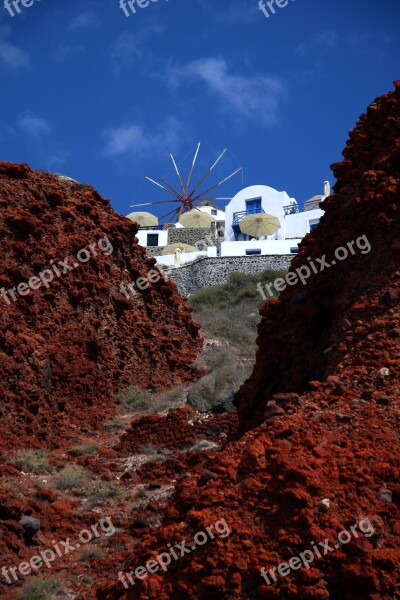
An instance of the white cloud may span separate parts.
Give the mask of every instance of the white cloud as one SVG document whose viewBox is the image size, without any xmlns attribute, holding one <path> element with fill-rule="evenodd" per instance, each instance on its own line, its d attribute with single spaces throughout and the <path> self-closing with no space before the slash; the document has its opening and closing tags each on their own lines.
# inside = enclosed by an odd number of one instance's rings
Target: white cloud
<svg viewBox="0 0 400 600">
<path fill-rule="evenodd" d="M 69 163 L 69 153 L 60 151 L 62 152 L 59 152 L 51 155 L 47 157 L 45 161 L 45 166 L 53 168 L 62 167 Z"/>
<path fill-rule="evenodd" d="M 128 68 L 134 64 L 142 68 L 146 68 L 153 60 L 152 52 L 147 49 L 146 41 L 152 36 L 161 34 L 165 28 L 161 25 L 156 23 L 150 23 L 140 29 L 138 33 L 134 33 L 127 31 L 123 32 L 117 36 L 115 40 L 110 47 L 110 55 L 114 70 L 115 75 L 119 75 L 124 68 Z"/>
<path fill-rule="evenodd" d="M 96 13 L 92 12 L 83 12 L 76 17 L 71 21 L 69 25 L 69 29 L 74 30 L 82 30 L 95 29 L 99 29 L 100 25 L 100 21 Z"/>
<path fill-rule="evenodd" d="M 167 76 L 168 83 L 172 86 L 177 86 L 186 82 L 190 83 L 197 82 L 206 86 L 209 93 L 217 99 L 222 107 L 235 116 L 240 116 L 246 119 L 255 119 L 267 125 L 274 124 L 278 118 L 280 102 L 285 99 L 286 91 L 286 85 L 280 78 L 260 75 L 244 75 L 231 73 L 225 58 L 205 58 L 189 62 L 185 65 L 169 69 Z"/>
<path fill-rule="evenodd" d="M 118 127 L 107 130 L 103 134 L 106 140 L 103 151 L 106 156 L 114 157 L 118 157 L 129 154 L 134 158 L 142 158 L 146 156 L 150 156 L 154 153 L 176 150 L 179 145 L 180 140 L 181 124 L 175 117 L 169 117 L 163 124 L 157 132 L 151 132 L 147 130 L 141 125 L 136 123 L 123 125 Z"/>
<path fill-rule="evenodd" d="M 18 126 L 21 131 L 26 135 L 32 138 L 37 142 L 42 136 L 50 133 L 51 129 L 45 119 L 35 116 L 29 113 L 25 113 L 20 115 L 18 119 Z"/>
<path fill-rule="evenodd" d="M 1 65 L 12 70 L 17 70 L 22 68 L 26 68 L 30 66 L 30 57 L 25 51 L 11 43 L 9 39 L 11 31 L 9 26 L 0 26 L 0 65 Z"/>
</svg>

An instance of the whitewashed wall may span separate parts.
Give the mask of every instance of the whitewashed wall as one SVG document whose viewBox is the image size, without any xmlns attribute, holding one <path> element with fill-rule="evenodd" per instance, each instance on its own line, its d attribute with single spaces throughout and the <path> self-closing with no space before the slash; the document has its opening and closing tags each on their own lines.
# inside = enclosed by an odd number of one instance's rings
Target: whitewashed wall
<svg viewBox="0 0 400 600">
<path fill-rule="evenodd" d="M 147 234 L 159 234 L 159 239 L 158 246 L 163 246 L 167 245 L 168 241 L 168 230 L 154 230 L 140 229 L 136 235 L 139 241 L 139 245 L 146 247 L 147 245 Z"/>
<path fill-rule="evenodd" d="M 180 253 L 180 261 L 181 265 L 192 261 L 199 257 L 207 257 L 208 255 L 206 251 L 198 251 L 200 252 Z M 157 264 L 161 265 L 174 266 L 175 254 L 170 254 L 168 255 L 164 255 L 156 256 Z"/>
<path fill-rule="evenodd" d="M 299 237 L 303 237 L 310 232 L 310 221 L 319 220 L 325 212 L 318 208 L 313 210 L 301 213 L 297 213 L 285 216 L 283 223 L 283 230 L 285 238 Z"/>
<path fill-rule="evenodd" d="M 265 212 L 277 217 L 280 221 L 282 226 L 284 214 L 283 206 L 289 205 L 291 199 L 286 192 L 280 192 L 271 187 L 262 185 L 256 185 L 245 188 L 237 193 L 231 201 L 226 207 L 225 212 L 226 223 L 225 230 L 225 241 L 235 240 L 232 225 L 234 212 L 246 211 L 246 200 L 262 197 L 261 204 Z M 281 228 L 277 233 L 279 238 L 283 239 L 283 231 Z M 269 236 L 269 239 L 273 239 L 275 236 Z"/>
<path fill-rule="evenodd" d="M 291 253 L 290 249 L 297 246 L 300 242 L 301 238 L 290 240 L 267 240 L 245 241 L 234 241 L 232 242 L 226 241 L 221 244 L 221 256 L 225 257 L 234 256 L 246 256 L 246 250 L 261 249 L 261 255 L 286 255 Z"/>
</svg>

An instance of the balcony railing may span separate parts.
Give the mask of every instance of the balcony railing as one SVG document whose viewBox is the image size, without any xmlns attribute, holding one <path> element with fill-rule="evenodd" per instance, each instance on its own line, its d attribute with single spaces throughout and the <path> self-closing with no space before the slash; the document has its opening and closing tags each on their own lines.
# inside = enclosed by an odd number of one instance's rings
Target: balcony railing
<svg viewBox="0 0 400 600">
<path fill-rule="evenodd" d="M 304 202 L 304 203 L 288 205 L 283 207 L 284 213 L 286 215 L 305 212 L 319 208 L 319 206 L 323 199 L 319 199 L 311 202 Z"/>
<path fill-rule="evenodd" d="M 257 214 L 265 213 L 264 209 L 260 207 L 261 208 L 255 208 L 237 212 L 233 213 L 233 221 L 232 226 L 236 226 L 240 224 L 239 223 L 245 216 Z"/>
<path fill-rule="evenodd" d="M 163 230 L 163 225 L 158 225 L 154 226 L 141 226 L 140 225 L 139 230 Z"/>
</svg>

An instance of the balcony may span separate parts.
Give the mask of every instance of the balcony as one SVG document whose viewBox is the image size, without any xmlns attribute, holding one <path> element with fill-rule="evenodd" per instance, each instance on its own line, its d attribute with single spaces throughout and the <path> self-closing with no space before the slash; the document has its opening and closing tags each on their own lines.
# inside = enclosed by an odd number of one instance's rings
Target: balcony
<svg viewBox="0 0 400 600">
<path fill-rule="evenodd" d="M 233 218 L 232 227 L 239 226 L 240 221 L 246 216 L 251 215 L 265 213 L 264 209 L 260 207 L 259 208 L 249 209 L 242 211 L 233 213 Z"/>
<path fill-rule="evenodd" d="M 164 226 L 164 225 L 160 224 L 162 225 L 150 226 L 141 226 L 140 225 L 139 230 L 154 230 L 156 231 L 163 230 Z"/>
<path fill-rule="evenodd" d="M 305 212 L 319 208 L 320 204 L 323 200 L 322 198 L 310 202 L 310 201 L 299 204 L 295 204 L 289 205 L 283 207 L 284 213 L 286 215 Z"/>
</svg>

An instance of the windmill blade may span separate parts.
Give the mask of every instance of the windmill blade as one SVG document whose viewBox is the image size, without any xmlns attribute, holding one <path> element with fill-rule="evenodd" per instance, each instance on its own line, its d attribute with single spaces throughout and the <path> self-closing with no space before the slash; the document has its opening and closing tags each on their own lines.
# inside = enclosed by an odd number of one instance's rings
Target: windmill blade
<svg viewBox="0 0 400 600">
<path fill-rule="evenodd" d="M 178 199 L 182 200 L 182 195 L 177 192 L 164 178 L 161 178 L 164 184 L 172 191 L 169 192 L 178 198 Z"/>
<path fill-rule="evenodd" d="M 174 210 L 160 217 L 159 216 L 159 221 L 163 220 L 164 219 L 170 215 L 177 215 L 179 211 L 179 208 L 175 208 Z"/>
<path fill-rule="evenodd" d="M 241 167 L 227 177 L 213 186 L 203 192 L 198 196 L 197 197 L 192 199 L 194 201 L 198 199 L 206 194 L 210 191 L 218 187 L 227 181 L 238 173 L 242 170 L 242 167 Z"/>
<path fill-rule="evenodd" d="M 146 176 L 145 179 L 146 179 L 162 189 L 168 192 L 169 194 L 174 195 L 166 187 L 162 185 L 150 178 Z"/>
<path fill-rule="evenodd" d="M 130 205 L 130 208 L 139 207 L 148 206 L 154 203 L 150 202 L 146 202 L 148 203 L 142 203 Z"/>
<path fill-rule="evenodd" d="M 172 159 L 173 164 L 181 185 L 183 194 L 185 194 L 185 190 L 181 176 L 172 153 L 170 153 L 171 161 Z"/>
<path fill-rule="evenodd" d="M 211 173 L 216 166 L 220 161 L 226 152 L 228 148 L 224 148 L 222 152 L 214 163 L 208 170 L 201 180 L 200 181 L 195 187 L 192 191 L 192 192 L 186 197 L 191 198 L 194 193 L 201 185 L 204 181 Z"/>
<path fill-rule="evenodd" d="M 209 196 L 206 197 L 208 198 L 204 198 L 204 201 L 215 200 L 225 200 L 229 202 L 233 199 L 231 198 L 212 198 Z"/>
<path fill-rule="evenodd" d="M 151 205 L 168 203 L 169 204 L 175 202 L 181 202 L 181 200 L 173 199 L 169 199 L 167 200 L 159 201 L 155 201 L 144 203 L 130 205 L 131 208 L 134 207 L 148 206 Z"/>
<path fill-rule="evenodd" d="M 186 185 L 185 192 L 183 193 L 187 194 L 189 186 L 193 172 L 194 168 L 200 148 L 201 142 L 199 142 L 197 146 L 197 147 L 194 158 L 192 162 L 192 163 L 188 178 Z"/>
</svg>

